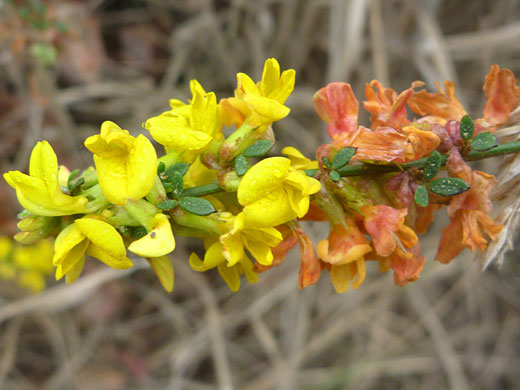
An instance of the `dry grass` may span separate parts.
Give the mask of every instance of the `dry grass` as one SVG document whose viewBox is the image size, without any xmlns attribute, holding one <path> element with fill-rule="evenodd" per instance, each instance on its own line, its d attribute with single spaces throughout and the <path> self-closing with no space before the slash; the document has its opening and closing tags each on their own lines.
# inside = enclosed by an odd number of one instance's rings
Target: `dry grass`
<svg viewBox="0 0 520 390">
<path fill-rule="evenodd" d="M 518 259 L 513 254 L 500 271 L 493 266 L 481 274 L 481 264 L 463 256 L 446 267 L 430 260 L 420 280 L 404 288 L 394 287 L 390 277 L 370 268 L 369 278 L 359 290 L 336 295 L 326 274 L 317 285 L 300 292 L 297 288 L 298 259 L 294 252 L 280 268 L 261 275 L 258 285 L 245 285 L 238 294 L 231 294 L 215 274 L 197 274 L 186 265 L 192 242 L 180 239 L 173 257 L 176 275 L 175 291 L 171 296 L 163 292 L 149 269 L 141 265 L 127 273 L 104 269 L 91 261 L 91 272 L 74 285 L 55 285 L 39 296 L 26 297 L 11 285 L 0 284 L 0 389 L 284 389 L 513 389 L 520 381 L 520 271 Z M 169 97 L 187 98 L 189 79 L 198 78 L 207 90 L 215 90 L 220 97 L 231 94 L 238 70 L 258 77 L 265 59 L 274 55 L 284 67 L 297 70 L 297 87 L 289 102 L 293 115 L 276 125 L 277 147 L 291 144 L 310 154 L 317 144 L 326 140 L 324 127 L 313 112 L 312 93 L 331 79 L 349 81 L 360 98 L 366 81 L 377 78 L 397 89 L 407 88 L 413 80 L 424 79 L 428 84 L 450 78 L 458 83 L 457 95 L 476 117 L 483 107 L 482 81 L 492 62 L 519 72 L 520 1 L 313 0 L 189 0 L 87 0 L 75 3 L 59 0 L 49 10 L 69 19 L 70 38 L 60 40 L 59 68 L 36 66 L 23 49 L 13 52 L 13 41 L 42 38 L 13 22 L 20 1 L 0 3 L 0 137 L 0 169 L 25 169 L 30 151 L 36 140 L 49 139 L 66 165 L 86 167 L 91 157 L 80 147 L 84 138 L 98 131 L 101 121 L 109 119 L 137 132 L 144 118 L 166 109 Z M 0 192 L 3 202 L 0 217 L 3 233 L 12 233 L 17 204 L 3 182 Z M 432 260 L 438 238 L 438 224 L 425 239 L 425 255 Z M 325 235 L 324 226 L 313 227 L 317 236 Z M 518 189 L 516 185 L 502 188 L 502 193 Z M 512 229 L 503 240 L 514 238 Z"/>
</svg>

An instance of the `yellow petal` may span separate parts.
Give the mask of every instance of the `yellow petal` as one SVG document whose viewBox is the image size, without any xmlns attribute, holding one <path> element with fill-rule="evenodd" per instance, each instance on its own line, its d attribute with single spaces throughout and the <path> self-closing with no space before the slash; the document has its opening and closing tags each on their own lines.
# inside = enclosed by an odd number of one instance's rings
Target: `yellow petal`
<svg viewBox="0 0 520 390">
<path fill-rule="evenodd" d="M 273 260 L 273 255 L 269 246 L 264 243 L 256 241 L 248 240 L 245 243 L 247 248 L 253 257 L 262 265 L 268 266 L 272 264 Z"/>
<path fill-rule="evenodd" d="M 238 291 L 240 287 L 240 276 L 238 266 L 238 264 L 229 268 L 225 263 L 220 263 L 218 266 L 218 271 L 221 276 L 224 280 L 232 292 Z"/>
<path fill-rule="evenodd" d="M 68 284 L 72 283 L 78 279 L 82 272 L 84 267 L 85 259 L 83 255 L 79 261 L 75 263 L 75 265 L 71 268 L 69 272 L 66 273 L 66 283 Z"/>
<path fill-rule="evenodd" d="M 145 236 L 129 245 L 128 249 L 132 252 L 140 256 L 148 258 L 151 257 L 157 257 L 165 255 L 171 252 L 175 249 L 175 242 L 170 223 L 167 216 L 161 213 L 155 215 L 152 224 L 152 230 Z"/>
<path fill-rule="evenodd" d="M 108 253 L 114 258 L 123 259 L 126 257 L 126 251 L 122 237 L 115 228 L 106 222 L 97 219 L 89 218 L 82 218 L 74 221 L 75 224 L 84 236 L 86 236 L 92 244 L 96 246 L 100 249 Z"/>
<path fill-rule="evenodd" d="M 294 147 L 289 146 L 282 149 L 282 153 L 288 156 L 291 161 L 291 166 L 296 169 L 317 169 L 318 165 L 317 161 L 312 161 L 306 157 Z"/>
<path fill-rule="evenodd" d="M 282 189 L 284 178 L 290 167 L 290 160 L 283 157 L 271 157 L 263 160 L 256 164 L 248 170 L 241 180 L 237 193 L 239 203 L 243 206 L 245 206 L 267 196 L 277 189 Z"/>
<path fill-rule="evenodd" d="M 249 94 L 244 96 L 244 100 L 248 105 L 251 109 L 260 115 L 265 118 L 265 122 L 273 122 L 281 119 L 285 117 L 290 113 L 290 109 L 282 104 L 273 99 L 268 98 L 253 94 Z"/>
<path fill-rule="evenodd" d="M 220 241 L 222 245 L 222 251 L 223 255 L 228 262 L 228 266 L 233 266 L 243 258 L 245 254 L 244 253 L 243 244 L 239 232 L 235 233 L 231 233 L 225 234 L 220 237 Z"/>
<path fill-rule="evenodd" d="M 280 78 L 277 88 L 267 96 L 270 98 L 282 104 L 285 102 L 294 89 L 295 79 L 295 70 L 290 69 L 283 72 Z"/>
<path fill-rule="evenodd" d="M 241 261 L 241 263 L 240 264 L 249 283 L 257 283 L 258 281 L 258 274 L 254 271 L 254 267 L 252 262 L 246 257 Z"/>
<path fill-rule="evenodd" d="M 52 262 L 55 266 L 60 264 L 65 261 L 66 258 L 71 250 L 83 241 L 86 241 L 86 237 L 80 230 L 77 225 L 71 224 L 66 227 L 60 232 L 56 238 L 54 245 L 54 254 Z"/>
<path fill-rule="evenodd" d="M 185 120 L 179 117 L 161 114 L 159 116 L 148 119 L 145 124 L 145 128 L 149 131 L 152 137 L 160 144 L 178 150 L 198 150 L 203 148 L 209 144 L 211 140 L 211 136 L 201 131 L 194 130 L 190 128 Z"/>
<path fill-rule="evenodd" d="M 341 265 L 331 265 L 331 278 L 334 288 L 337 293 L 342 293 L 346 292 L 349 288 L 350 284 L 349 274 L 349 270 L 350 264 L 345 264 Z"/>
<path fill-rule="evenodd" d="M 310 200 L 308 195 L 302 195 L 302 193 L 295 189 L 288 186 L 286 188 L 287 196 L 289 200 L 291 208 L 300 219 L 307 213 L 310 204 Z"/>
<path fill-rule="evenodd" d="M 137 200 L 146 196 L 150 191 L 154 184 L 157 167 L 157 158 L 155 150 L 152 144 L 145 136 L 141 134 L 136 138 L 132 149 L 128 157 L 126 166 L 127 170 L 127 184 L 128 198 L 132 200 Z"/>
<path fill-rule="evenodd" d="M 265 197 L 247 205 L 243 210 L 247 226 L 265 228 L 279 225 L 295 219 L 297 215 L 292 208 L 286 192 L 283 188 L 279 190 L 275 190 Z"/>
<path fill-rule="evenodd" d="M 88 255 L 96 258 L 104 263 L 110 267 L 116 269 L 125 269 L 132 268 L 133 264 L 130 259 L 127 258 L 126 255 L 122 256 L 117 256 L 112 252 L 107 251 L 105 248 L 95 245 L 91 243 L 86 251 Z"/>
<path fill-rule="evenodd" d="M 127 187 L 127 183 L 126 160 L 125 156 L 114 157 L 110 158 L 102 158 L 96 155 L 93 156 L 96 167 L 100 186 L 106 198 L 112 203 L 116 205 L 122 205 L 126 204 L 128 198 Z"/>
<path fill-rule="evenodd" d="M 272 92 L 278 87 L 280 76 L 280 67 L 278 61 L 274 58 L 270 58 L 265 61 L 264 66 L 261 84 L 261 91 L 262 95 L 267 97 Z"/>
</svg>

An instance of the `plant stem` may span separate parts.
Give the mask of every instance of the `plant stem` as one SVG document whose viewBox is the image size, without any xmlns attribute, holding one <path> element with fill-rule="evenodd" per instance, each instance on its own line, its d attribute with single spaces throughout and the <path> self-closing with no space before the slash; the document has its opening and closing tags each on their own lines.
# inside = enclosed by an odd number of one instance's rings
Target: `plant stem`
<svg viewBox="0 0 520 390">
<path fill-rule="evenodd" d="M 382 165 L 372 164 L 350 165 L 345 166 L 337 170 L 342 177 L 353 176 L 358 176 L 374 174 L 381 174 L 391 172 L 399 172 L 411 169 L 424 169 L 427 159 L 427 157 L 418 160 L 403 164 Z M 471 151 L 463 156 L 465 161 L 475 161 L 502 155 L 520 152 L 520 140 L 502 144 L 485 151 Z M 185 189 L 182 194 L 184 196 L 203 196 L 224 191 L 215 181 L 209 184 Z M 320 171 L 317 169 L 309 169 L 305 170 L 306 176 L 314 176 Z M 442 155 L 441 164 L 445 165 L 449 155 Z"/>
<path fill-rule="evenodd" d="M 424 169 L 427 159 L 427 157 L 404 164 L 382 165 L 371 164 L 353 165 L 348 165 L 338 169 L 339 174 L 344 177 L 351 176 L 357 176 L 373 174 L 381 174 L 391 172 L 397 172 L 407 170 L 414 168 L 419 169 Z M 492 157 L 519 152 L 520 150 L 520 141 L 514 141 L 499 145 L 486 151 L 471 151 L 465 155 L 463 157 L 465 161 L 476 161 Z M 309 176 L 313 176 L 319 171 L 316 169 L 311 169 L 304 172 Z M 442 165 L 445 165 L 448 157 L 447 155 L 442 155 Z"/>
</svg>

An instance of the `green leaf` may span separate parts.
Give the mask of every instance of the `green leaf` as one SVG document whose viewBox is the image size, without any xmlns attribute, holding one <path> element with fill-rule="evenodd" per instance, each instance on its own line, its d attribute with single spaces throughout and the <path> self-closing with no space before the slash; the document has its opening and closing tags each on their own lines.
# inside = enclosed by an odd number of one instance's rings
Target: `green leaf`
<svg viewBox="0 0 520 390">
<path fill-rule="evenodd" d="M 156 206 L 162 210 L 166 211 L 171 209 L 178 205 L 179 202 L 175 200 L 169 199 L 168 200 L 162 201 L 158 203 L 157 204 Z"/>
<path fill-rule="evenodd" d="M 442 162 L 442 157 L 440 153 L 439 152 L 435 150 L 435 151 L 431 153 L 426 162 L 424 170 L 424 179 L 428 181 L 432 180 L 435 177 L 439 170 L 441 166 Z"/>
<path fill-rule="evenodd" d="M 459 129 L 461 137 L 465 140 L 466 140 L 470 139 L 473 135 L 474 131 L 474 124 L 472 119 L 469 115 L 465 115 L 461 120 Z"/>
<path fill-rule="evenodd" d="M 167 175 L 171 177 L 171 176 L 173 173 L 174 172 L 178 172 L 181 176 L 182 177 L 185 175 L 189 168 L 189 164 L 180 162 L 181 163 L 177 163 L 169 167 L 166 170 Z"/>
<path fill-rule="evenodd" d="M 247 171 L 249 167 L 249 164 L 246 158 L 241 154 L 235 158 L 235 170 L 238 176 L 240 176 L 244 175 Z"/>
<path fill-rule="evenodd" d="M 171 190 L 172 194 L 175 199 L 179 199 L 182 193 L 183 189 L 183 177 L 180 172 L 173 170 L 169 175 L 168 181 L 172 186 Z"/>
<path fill-rule="evenodd" d="M 338 182 L 341 178 L 340 173 L 334 170 L 330 172 L 330 179 L 335 182 Z"/>
<path fill-rule="evenodd" d="M 459 194 L 467 191 L 470 187 L 464 180 L 457 178 L 450 177 L 448 178 L 441 178 L 434 180 L 430 183 L 430 189 L 433 193 L 444 196 L 451 196 Z"/>
<path fill-rule="evenodd" d="M 330 161 L 327 157 L 323 157 L 322 160 L 323 166 L 324 166 L 329 169 L 333 168 L 332 167 L 332 165 Z"/>
<path fill-rule="evenodd" d="M 260 157 L 264 155 L 269 152 L 274 144 L 274 142 L 264 139 L 262 139 L 257 141 L 253 144 L 248 147 L 244 150 L 243 155 L 247 157 Z"/>
<path fill-rule="evenodd" d="M 159 175 L 165 171 L 165 164 L 164 162 L 160 162 L 158 165 L 157 170 L 157 174 Z"/>
<path fill-rule="evenodd" d="M 181 199 L 179 204 L 181 208 L 193 214 L 205 216 L 217 211 L 212 204 L 207 200 L 202 198 L 192 197 L 185 197 Z"/>
<path fill-rule="evenodd" d="M 348 164 L 350 160 L 354 155 L 356 151 L 356 148 L 350 147 L 346 147 L 338 151 L 332 162 L 332 167 L 335 169 L 339 169 Z"/>
<path fill-rule="evenodd" d="M 426 185 L 422 185 L 418 186 L 414 195 L 414 199 L 416 204 L 422 207 L 426 207 L 428 205 L 429 201 L 429 196 L 428 191 Z"/>
<path fill-rule="evenodd" d="M 471 149 L 478 151 L 484 151 L 493 148 L 497 146 L 497 141 L 495 135 L 488 132 L 484 132 L 477 135 L 472 139 L 471 144 Z"/>
</svg>

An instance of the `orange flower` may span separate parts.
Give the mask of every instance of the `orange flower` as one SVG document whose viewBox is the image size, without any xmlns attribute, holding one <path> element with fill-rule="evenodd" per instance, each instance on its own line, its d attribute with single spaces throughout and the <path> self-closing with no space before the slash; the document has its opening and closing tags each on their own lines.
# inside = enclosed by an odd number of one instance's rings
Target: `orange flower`
<svg viewBox="0 0 520 390">
<path fill-rule="evenodd" d="M 517 81 L 512 72 L 508 69 L 499 69 L 499 65 L 492 65 L 490 71 L 486 77 L 483 89 L 487 102 L 483 111 L 485 119 L 492 125 L 499 125 L 506 122 L 510 113 L 518 106 L 520 97 L 520 87 L 516 86 Z"/>
<path fill-rule="evenodd" d="M 313 98 L 315 109 L 322 120 L 328 124 L 328 130 L 329 136 L 333 139 L 347 135 L 351 135 L 357 130 L 358 108 L 358 102 L 352 90 L 350 84 L 341 82 L 333 82 L 316 92 Z"/>
<path fill-rule="evenodd" d="M 328 240 L 322 240 L 318 243 L 317 248 L 318 254 L 323 261 L 330 264 L 337 265 L 346 264 L 358 260 L 368 253 L 372 251 L 372 249 L 364 235 L 359 230 L 353 221 L 347 217 L 346 223 L 332 224 L 330 230 Z"/>
<path fill-rule="evenodd" d="M 394 283 L 399 286 L 403 286 L 409 282 L 414 281 L 418 279 L 425 263 L 427 259 L 423 256 L 419 255 L 420 249 L 419 243 L 411 248 L 404 250 L 398 248 L 389 256 L 385 258 L 375 255 L 374 259 L 379 261 L 383 268 L 385 265 L 394 271 Z M 382 270 L 385 271 L 389 269 L 387 268 Z"/>
<path fill-rule="evenodd" d="M 487 240 L 484 235 L 485 231 L 491 239 L 495 239 L 503 226 L 498 224 L 488 215 L 492 208 L 492 204 L 489 198 L 489 194 L 496 181 L 495 177 L 479 171 L 473 171 L 465 163 L 457 149 L 453 149 L 448 159 L 447 166 L 450 176 L 465 180 L 470 186 L 469 190 L 459 195 L 453 197 L 448 207 L 448 214 L 451 220 L 450 224 L 443 229 L 439 247 L 435 258 L 443 263 L 448 263 L 464 249 L 468 248 L 475 252 L 478 248 L 483 252 L 487 246 Z"/>
<path fill-rule="evenodd" d="M 300 246 L 300 259 L 299 280 L 298 284 L 299 290 L 314 284 L 319 280 L 321 273 L 321 264 L 315 250 L 312 242 L 302 229 L 297 229 L 296 232 Z"/>
<path fill-rule="evenodd" d="M 418 239 L 414 231 L 403 223 L 407 212 L 406 208 L 398 210 L 386 205 L 379 205 L 375 206 L 367 205 L 362 208 L 362 212 L 364 219 L 364 225 L 366 230 L 373 240 L 373 245 L 377 253 L 381 256 L 386 257 L 393 253 L 397 247 L 403 245 L 407 248 L 411 248 L 417 244 Z"/>
<path fill-rule="evenodd" d="M 389 126 L 398 129 L 409 124 L 409 120 L 407 118 L 406 103 L 412 95 L 414 89 L 425 84 L 419 80 L 412 83 L 410 88 L 402 92 L 398 95 L 392 88 L 384 88 L 379 81 L 374 80 L 367 84 L 366 83 L 365 92 L 367 100 L 363 104 L 365 109 L 372 114 L 370 118 L 371 122 L 371 128 L 374 129 L 384 126 Z M 377 93 L 372 89 L 375 85 Z"/>
<path fill-rule="evenodd" d="M 455 96 L 455 86 L 453 82 L 449 81 L 444 81 L 444 87 L 446 92 L 443 92 L 439 83 L 435 83 L 439 92 L 435 93 L 432 93 L 425 90 L 414 92 L 408 101 L 408 105 L 414 112 L 423 117 L 427 116 L 429 121 L 442 124 L 444 125 L 447 120 L 460 120 L 466 113 L 465 109 Z"/>
</svg>

